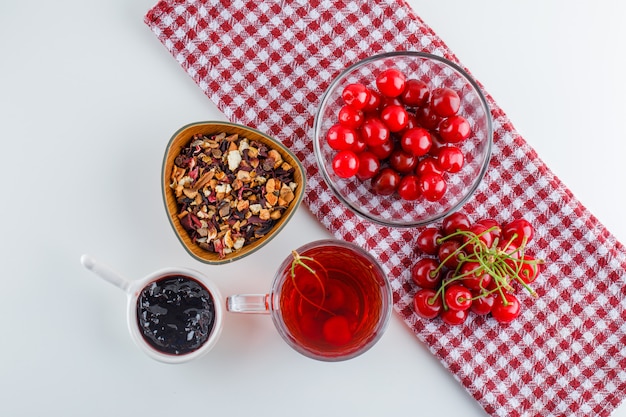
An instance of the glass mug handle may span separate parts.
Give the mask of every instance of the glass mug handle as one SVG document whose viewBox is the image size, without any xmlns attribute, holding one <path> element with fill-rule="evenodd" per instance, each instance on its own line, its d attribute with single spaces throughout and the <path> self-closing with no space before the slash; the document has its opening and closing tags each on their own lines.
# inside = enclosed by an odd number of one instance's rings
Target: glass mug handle
<svg viewBox="0 0 626 417">
<path fill-rule="evenodd" d="M 227 311 L 236 313 L 259 314 L 269 314 L 270 310 L 269 301 L 269 294 L 239 294 L 235 295 L 227 296 L 226 305 Z"/>
</svg>

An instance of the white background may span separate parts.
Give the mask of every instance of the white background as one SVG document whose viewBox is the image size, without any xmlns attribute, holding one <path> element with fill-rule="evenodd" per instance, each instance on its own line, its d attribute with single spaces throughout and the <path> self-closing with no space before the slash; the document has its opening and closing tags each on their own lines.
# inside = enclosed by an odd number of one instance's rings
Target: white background
<svg viewBox="0 0 626 417">
<path fill-rule="evenodd" d="M 160 267 L 182 265 L 196 268 L 211 276 L 224 293 L 266 291 L 277 266 L 292 248 L 329 235 L 303 206 L 286 229 L 263 250 L 233 265 L 209 267 L 192 260 L 179 244 L 165 218 L 159 183 L 162 154 L 172 132 L 188 122 L 224 118 L 143 23 L 143 17 L 156 0 L 93 0 L 17 1 L 1 0 L 0 5 L 0 175 L 2 195 L 0 221 L 0 416 L 20 416 L 233 415 L 287 416 L 354 415 L 366 416 L 397 415 L 485 416 L 481 408 L 427 350 L 396 315 L 382 340 L 367 354 L 345 363 L 328 364 L 306 359 L 288 348 L 274 331 L 269 316 L 226 316 L 223 336 L 210 355 L 187 365 L 167 366 L 148 359 L 133 345 L 125 325 L 125 294 L 80 267 L 79 256 L 87 251 L 131 278 L 139 278 Z M 621 241 L 625 242 L 626 164 L 626 82 L 623 77 L 626 49 L 625 3 L 620 1 L 584 1 L 410 0 L 415 10 L 442 38 L 507 113 L 519 131 L 570 189 Z M 613 416 L 626 416 L 625 404 Z"/>
</svg>

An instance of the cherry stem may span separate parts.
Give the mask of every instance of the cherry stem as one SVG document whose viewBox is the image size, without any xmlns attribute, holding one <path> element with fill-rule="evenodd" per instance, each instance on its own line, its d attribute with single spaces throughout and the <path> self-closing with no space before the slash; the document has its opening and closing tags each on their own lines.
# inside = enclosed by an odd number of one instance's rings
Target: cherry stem
<svg viewBox="0 0 626 417">
<path fill-rule="evenodd" d="M 293 259 L 291 265 L 291 278 L 295 289 L 302 299 L 319 309 L 333 315 L 335 314 L 322 306 L 326 298 L 326 292 L 324 283 L 315 269 L 305 263 L 305 261 L 316 264 L 323 272 L 327 280 L 328 278 L 328 273 L 322 264 L 313 258 L 312 257 L 302 256 L 294 250 L 292 252 Z M 304 268 L 312 274 L 320 285 L 322 296 L 322 303 L 321 305 L 313 301 L 304 294 L 297 285 L 295 269 L 297 265 L 299 265 Z"/>
<path fill-rule="evenodd" d="M 439 272 L 449 260 L 453 259 L 455 256 L 462 257 L 464 252 L 462 250 L 467 246 L 473 243 L 474 244 L 478 243 L 480 245 L 485 246 L 483 242 L 478 239 L 478 237 L 495 229 L 495 227 L 493 227 L 477 235 L 471 232 L 461 230 L 457 230 L 457 231 L 439 239 L 438 240 L 439 243 L 443 242 L 451 238 L 458 236 L 463 236 L 468 238 L 466 242 L 462 243 L 457 249 L 446 257 L 435 270 L 435 273 Z M 463 259 L 459 258 L 460 261 L 464 261 L 466 258 Z M 473 250 L 476 251 L 476 245 Z"/>
<path fill-rule="evenodd" d="M 507 241 L 503 245 L 499 245 L 499 238 L 495 238 L 490 248 L 479 237 L 495 230 L 495 226 L 476 234 L 469 231 L 459 230 L 436 240 L 439 245 L 447 240 L 461 236 L 464 240 L 456 250 L 444 258 L 430 275 L 436 276 L 452 258 L 457 257 L 459 262 L 452 277 L 443 280 L 441 285 L 434 296 L 429 299 L 429 303 L 433 304 L 437 297 L 441 297 L 444 310 L 448 309 L 445 300 L 445 289 L 450 283 L 463 280 L 472 275 L 486 273 L 490 275 L 495 282 L 495 288 L 489 290 L 483 287 L 480 294 L 470 299 L 473 300 L 499 292 L 505 306 L 508 305 L 504 291 L 515 291 L 510 282 L 516 280 L 532 297 L 537 297 L 537 293 L 519 276 L 524 264 L 533 265 L 536 269 L 536 265 L 543 262 L 542 260 L 526 260 L 524 255 L 528 237 L 523 237 L 519 247 L 512 246 L 519 236 L 515 234 Z M 461 264 L 471 261 L 480 264 L 477 268 L 468 272 L 460 273 Z M 464 249 L 471 245 L 473 249 L 469 254 L 465 253 Z"/>
</svg>

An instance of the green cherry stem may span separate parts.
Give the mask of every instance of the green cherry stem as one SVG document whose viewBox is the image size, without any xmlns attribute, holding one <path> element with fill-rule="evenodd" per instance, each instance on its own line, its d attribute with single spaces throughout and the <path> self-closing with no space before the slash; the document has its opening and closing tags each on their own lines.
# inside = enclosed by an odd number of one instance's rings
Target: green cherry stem
<svg viewBox="0 0 626 417">
<path fill-rule="evenodd" d="M 494 230 L 496 227 L 492 227 L 478 234 L 462 230 L 457 230 L 457 231 L 439 239 L 438 242 L 441 243 L 454 237 L 461 236 L 468 238 L 457 249 L 445 258 L 431 274 L 435 274 L 439 272 L 449 260 L 453 259 L 456 256 L 460 256 L 459 260 L 463 262 L 467 260 L 467 257 L 463 256 L 463 249 L 472 244 L 474 244 L 474 252 L 476 252 L 476 247 L 486 248 L 486 245 L 478 238 L 482 235 Z"/>
<path fill-rule="evenodd" d="M 457 249 L 440 262 L 436 269 L 430 273 L 434 275 L 441 272 L 447 262 L 455 257 L 459 258 L 459 263 L 451 277 L 443 280 L 440 287 L 432 298 L 432 303 L 438 297 L 442 298 L 443 309 L 448 309 L 445 300 L 446 287 L 455 281 L 460 281 L 474 274 L 488 273 L 494 280 L 495 288 L 491 289 L 483 288 L 480 294 L 472 298 L 472 300 L 496 293 L 502 298 L 504 305 L 508 305 L 505 295 L 505 291 L 511 292 L 515 290 L 510 283 L 515 280 L 532 296 L 537 298 L 537 293 L 519 276 L 524 264 L 536 265 L 542 260 L 526 260 L 524 256 L 527 242 L 527 237 L 523 238 L 519 247 L 513 246 L 513 242 L 519 237 L 515 234 L 501 246 L 498 238 L 495 238 L 490 248 L 479 238 L 484 234 L 493 232 L 496 228 L 492 227 L 478 234 L 468 231 L 460 230 L 438 239 L 439 244 L 451 239 L 462 237 L 463 241 Z M 479 266 L 471 272 L 460 273 L 463 262 L 476 262 Z M 474 249 L 466 255 L 465 249 L 470 246 Z"/>
<path fill-rule="evenodd" d="M 328 274 L 323 265 L 322 265 L 312 257 L 302 256 L 294 250 L 292 252 L 293 259 L 291 265 L 291 278 L 295 289 L 302 299 L 306 301 L 320 310 L 328 313 L 334 316 L 334 313 L 323 307 L 324 300 L 326 299 L 326 295 L 325 286 L 323 281 L 318 274 L 316 270 L 306 263 L 304 261 L 318 265 L 321 270 L 328 279 Z M 322 296 L 322 304 L 318 304 L 305 295 L 298 286 L 296 280 L 296 272 L 295 270 L 298 265 L 302 267 L 312 274 L 320 285 Z"/>
</svg>

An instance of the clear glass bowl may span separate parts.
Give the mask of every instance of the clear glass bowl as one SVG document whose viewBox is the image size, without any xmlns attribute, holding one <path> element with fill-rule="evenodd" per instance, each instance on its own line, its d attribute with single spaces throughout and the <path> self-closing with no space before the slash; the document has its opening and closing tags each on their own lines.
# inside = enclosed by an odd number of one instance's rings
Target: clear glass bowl
<svg viewBox="0 0 626 417">
<path fill-rule="evenodd" d="M 457 210 L 471 197 L 478 187 L 489 165 L 493 138 L 493 130 L 489 106 L 477 83 L 459 66 L 441 57 L 419 52 L 405 51 L 379 54 L 363 60 L 347 68 L 332 82 L 323 97 L 314 121 L 314 148 L 319 168 L 326 182 L 339 200 L 358 215 L 379 224 L 395 227 L 413 227 L 426 225 L 435 222 Z M 326 135 L 329 128 L 337 123 L 338 112 L 344 104 L 341 94 L 346 85 L 359 82 L 374 88 L 376 75 L 388 68 L 397 68 L 405 74 L 407 79 L 416 78 L 426 82 L 430 89 L 441 87 L 450 87 L 458 93 L 461 99 L 461 105 L 458 113 L 469 121 L 472 131 L 471 136 L 459 144 L 465 156 L 465 164 L 460 172 L 447 174 L 447 192 L 441 200 L 432 203 L 422 198 L 411 201 L 402 200 L 396 193 L 388 196 L 378 195 L 371 191 L 370 180 L 362 181 L 354 177 L 345 180 L 333 173 L 332 160 L 336 152 L 327 144 Z"/>
</svg>

